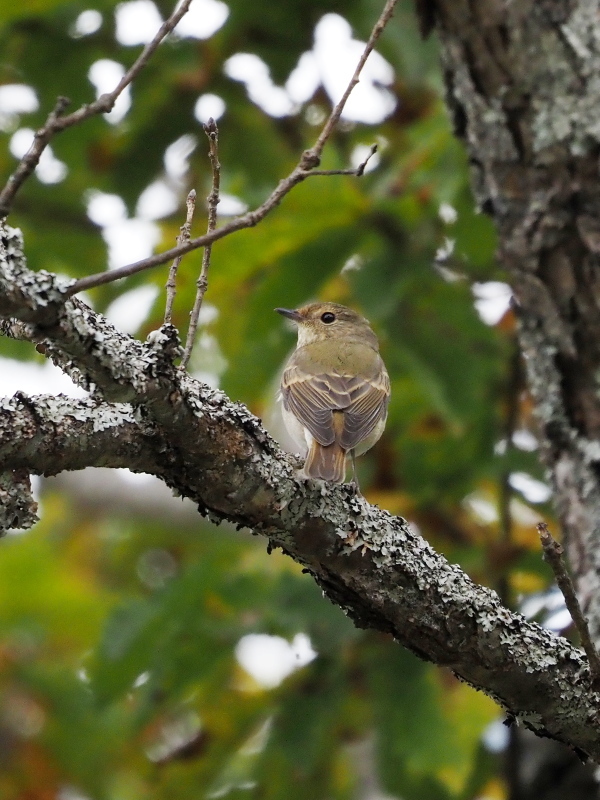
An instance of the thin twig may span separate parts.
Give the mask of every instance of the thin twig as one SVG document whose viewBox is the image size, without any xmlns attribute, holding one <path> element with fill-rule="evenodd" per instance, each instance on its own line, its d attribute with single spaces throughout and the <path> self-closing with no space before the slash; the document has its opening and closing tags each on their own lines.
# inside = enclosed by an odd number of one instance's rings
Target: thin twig
<svg viewBox="0 0 600 800">
<path fill-rule="evenodd" d="M 176 293 L 176 279 L 178 268 L 184 255 L 179 255 L 174 260 L 169 271 L 168 279 L 166 285 L 166 304 L 164 320 L 164 324 L 171 324 L 173 305 Z M 184 244 L 190 240 L 191 232 L 191 226 L 195 209 L 196 197 L 196 192 L 193 188 L 187 196 L 186 205 L 187 211 L 185 223 L 180 228 L 180 232 L 176 240 L 178 245 Z"/>
<path fill-rule="evenodd" d="M 35 133 L 33 142 L 27 152 L 22 158 L 13 174 L 9 177 L 5 186 L 0 194 L 0 216 L 7 216 L 13 200 L 20 186 L 35 169 L 43 152 L 52 136 L 59 120 L 65 119 L 62 115 L 70 103 L 68 98 L 60 96 L 57 100 L 54 108 L 49 114 L 43 127 Z"/>
<path fill-rule="evenodd" d="M 119 96 L 130 83 L 134 80 L 163 40 L 175 27 L 188 10 L 192 0 L 185 0 L 161 26 L 153 39 L 145 48 L 112 92 L 103 94 L 92 103 L 81 106 L 78 110 L 67 116 L 61 116 L 70 101 L 60 96 L 55 107 L 48 117 L 44 125 L 36 133 L 32 145 L 24 156 L 0 193 L 0 217 L 6 216 L 9 212 L 14 198 L 20 187 L 35 169 L 44 150 L 54 135 L 95 115 L 110 112 Z"/>
<path fill-rule="evenodd" d="M 207 232 L 215 231 L 217 220 L 217 206 L 220 201 L 220 164 L 218 156 L 218 127 L 212 116 L 203 127 L 209 142 L 209 155 L 212 171 L 212 188 L 207 198 L 208 214 Z M 182 369 L 186 369 L 194 344 L 202 302 L 208 286 L 208 274 L 212 249 L 212 245 L 210 242 L 204 249 L 200 275 L 197 281 L 197 290 L 193 308 L 191 312 L 185 347 L 180 366 Z"/>
<path fill-rule="evenodd" d="M 544 552 L 544 558 L 550 565 L 553 571 L 558 585 L 564 597 L 567 608 L 580 636 L 581 643 L 589 661 L 590 672 L 595 689 L 600 692 L 600 658 L 591 637 L 587 621 L 582 611 L 574 589 L 572 581 L 562 556 L 564 551 L 560 543 L 555 540 L 549 531 L 545 522 L 537 523 L 537 529 Z"/>
<path fill-rule="evenodd" d="M 85 277 L 75 282 L 67 291 L 67 295 L 72 295 L 84 290 L 112 282 L 165 263 L 178 256 L 212 243 L 237 231 L 255 226 L 275 208 L 294 187 L 315 173 L 315 167 L 319 166 L 323 149 L 341 115 L 349 94 L 358 82 L 360 74 L 368 56 L 374 48 L 375 44 L 391 17 L 398 0 L 388 0 L 374 27 L 352 78 L 340 101 L 335 106 L 324 126 L 314 146 L 303 153 L 297 165 L 287 177 L 281 180 L 277 186 L 265 201 L 255 209 L 246 213 L 217 229 L 191 240 L 186 244 L 120 268 Z M 359 174 L 356 170 L 341 174 Z M 321 174 L 337 174 L 324 170 Z"/>
<path fill-rule="evenodd" d="M 367 156 L 356 168 L 333 170 L 316 170 L 318 169 L 311 170 L 307 177 L 312 176 L 351 175 L 349 176 L 361 177 L 364 173 L 367 164 L 373 155 L 378 151 L 378 144 L 373 144 Z"/>
</svg>

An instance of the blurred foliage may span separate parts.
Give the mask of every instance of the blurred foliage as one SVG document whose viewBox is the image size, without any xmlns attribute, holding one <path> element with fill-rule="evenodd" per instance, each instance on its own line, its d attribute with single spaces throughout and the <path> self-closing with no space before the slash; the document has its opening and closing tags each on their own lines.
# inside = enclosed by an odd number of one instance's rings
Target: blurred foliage
<svg viewBox="0 0 600 800">
<path fill-rule="evenodd" d="M 1 799 L 183 800 L 206 797 L 332 800 L 400 797 L 406 800 L 460 800 L 506 796 L 499 764 L 481 745 L 482 730 L 500 713 L 491 701 L 377 634 L 357 631 L 296 565 L 248 536 L 202 522 L 168 524 L 107 506 L 91 515 L 77 500 L 49 490 L 43 495 L 43 521 L 31 532 L 7 538 L 0 545 L 0 790 Z M 520 471 L 542 479 L 535 452 L 513 445 L 513 432 L 531 430 L 531 403 L 525 392 L 510 309 L 493 327 L 483 323 L 474 307 L 473 284 L 504 279 L 494 260 L 495 240 L 491 222 L 472 207 L 465 156 L 453 136 L 443 107 L 435 41 L 421 42 L 411 8 L 401 4 L 377 47 L 394 68 L 396 110 L 378 126 L 345 122 L 325 149 L 324 168 L 347 168 L 356 146 L 380 143 L 380 164 L 361 178 L 315 177 L 296 188 L 264 222 L 214 245 L 207 302 L 219 312 L 202 327 L 192 366 L 201 373 L 219 373 L 223 388 L 269 419 L 277 376 L 293 338 L 272 309 L 320 297 L 362 308 L 379 333 L 393 385 L 389 424 L 380 444 L 360 461 L 361 484 L 369 499 L 409 518 L 436 547 L 514 604 L 520 594 L 544 589 L 550 579 L 538 556 L 533 522 L 550 510 L 532 506 L 508 486 L 508 475 Z M 312 43 L 314 26 L 326 12 L 344 13 L 358 39 L 365 40 L 381 6 L 374 0 L 299 0 L 292 4 L 233 0 L 226 24 L 209 39 L 174 38 L 161 47 L 132 89 L 132 108 L 118 125 L 97 118 L 57 136 L 51 147 L 69 169 L 65 180 L 47 185 L 33 176 L 19 194 L 9 221 L 23 229 L 30 266 L 77 277 L 104 270 L 108 256 L 101 229 L 85 213 L 90 190 L 119 195 L 133 218 L 141 192 L 165 173 L 164 150 L 187 134 L 197 139 L 187 173 L 176 183 L 180 209 L 160 222 L 161 248 L 171 247 L 183 221 L 185 193 L 193 186 L 205 197 L 211 183 L 205 140 L 192 112 L 197 98 L 208 91 L 223 98 L 227 110 L 219 122 L 223 191 L 252 207 L 262 201 L 314 140 L 331 103 L 322 88 L 293 115 L 273 119 L 250 100 L 243 85 L 226 77 L 222 65 L 232 55 L 241 51 L 261 56 L 280 86 Z M 70 96 L 74 107 L 94 97 L 87 71 L 95 61 L 108 57 L 128 67 L 140 50 L 115 41 L 114 0 L 29 0 L 0 10 L 0 83 L 34 86 L 40 110 L 6 119 L 0 137 L 0 173 L 6 177 L 17 163 L 8 147 L 15 129 L 40 126 L 59 94 Z M 291 640 L 299 631 L 308 635 L 318 657 L 271 689 L 261 686 L 237 661 L 234 648 L 245 634 L 265 633 Z M 184 333 L 201 256 L 196 252 L 182 261 L 174 321 Z M 167 267 L 92 291 L 90 301 L 102 311 L 126 290 L 145 285 L 164 286 Z M 101 27 L 90 36 L 71 35 L 77 16 L 90 6 L 103 14 Z M 0 341 L 0 355 L 23 360 L 41 358 L 20 342 Z M 139 334 L 143 337 L 160 323 L 164 300 L 162 290 Z M 455 249 L 445 265 L 436 264 L 436 253 L 449 237 Z M 457 220 L 443 222 L 441 204 L 453 207 Z M 205 225 L 199 202 L 194 232 Z M 159 2 L 164 17 L 171 4 Z"/>
</svg>

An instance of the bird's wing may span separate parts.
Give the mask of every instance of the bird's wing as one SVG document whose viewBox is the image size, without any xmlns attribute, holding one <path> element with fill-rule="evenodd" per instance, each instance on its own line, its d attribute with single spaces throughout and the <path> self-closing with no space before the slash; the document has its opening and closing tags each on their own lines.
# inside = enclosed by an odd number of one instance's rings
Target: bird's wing
<svg viewBox="0 0 600 800">
<path fill-rule="evenodd" d="M 349 396 L 344 392 L 340 393 L 334 390 L 330 383 L 330 376 L 322 374 L 308 374 L 291 363 L 283 373 L 281 385 L 281 392 L 285 408 L 293 413 L 319 444 L 326 446 L 331 444 L 335 441 L 336 433 L 333 422 L 333 410 L 340 410 L 350 402 Z"/>
<path fill-rule="evenodd" d="M 322 446 L 331 445 L 337 438 L 340 445 L 346 450 L 354 448 L 372 432 L 378 423 L 386 414 L 390 391 L 389 379 L 381 361 L 370 376 L 352 376 L 340 374 L 309 374 L 292 362 L 285 370 L 282 379 L 281 390 L 284 404 Z M 344 412 L 344 425 L 341 430 L 334 424 L 333 411 Z"/>
<path fill-rule="evenodd" d="M 372 433 L 380 421 L 386 418 L 390 392 L 390 384 L 388 374 L 380 361 L 381 368 L 371 375 L 367 376 L 362 375 L 346 379 L 346 383 L 351 402 L 344 410 L 344 426 L 340 439 L 341 446 L 346 450 L 350 450 L 356 447 Z"/>
</svg>

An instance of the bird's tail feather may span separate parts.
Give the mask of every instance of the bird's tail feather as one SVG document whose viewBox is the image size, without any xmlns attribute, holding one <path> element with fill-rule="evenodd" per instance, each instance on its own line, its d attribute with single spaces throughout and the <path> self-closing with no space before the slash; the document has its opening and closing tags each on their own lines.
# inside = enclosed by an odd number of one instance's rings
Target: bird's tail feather
<svg viewBox="0 0 600 800">
<path fill-rule="evenodd" d="M 304 471 L 307 477 L 320 479 L 335 483 L 343 483 L 345 478 L 346 466 L 346 452 L 337 442 L 324 446 L 315 441 L 312 441 L 304 466 Z"/>
</svg>

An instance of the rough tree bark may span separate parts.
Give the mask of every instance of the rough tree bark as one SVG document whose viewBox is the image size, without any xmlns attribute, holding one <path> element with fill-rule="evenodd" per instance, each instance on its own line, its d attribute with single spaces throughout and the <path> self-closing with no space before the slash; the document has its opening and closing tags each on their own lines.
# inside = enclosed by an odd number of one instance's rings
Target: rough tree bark
<svg viewBox="0 0 600 800">
<path fill-rule="evenodd" d="M 360 625 L 386 631 L 423 657 L 452 668 L 461 678 L 492 695 L 525 726 L 600 759 L 599 697 L 592 689 L 586 660 L 577 648 L 502 607 L 495 593 L 473 584 L 457 567 L 450 565 L 404 523 L 355 497 L 348 487 L 323 487 L 296 481 L 293 465 L 245 408 L 185 376 L 172 365 L 180 348 L 174 328 L 165 325 L 143 344 L 121 334 L 79 300 L 69 299 L 56 277 L 26 269 L 17 234 L 4 231 L 0 259 L 0 316 L 5 332 L 36 342 L 76 381 L 93 390 L 90 400 L 18 396 L 0 404 L 0 527 L 30 524 L 35 508 L 27 493 L 27 473 L 49 474 L 85 466 L 124 466 L 151 473 L 197 503 L 200 511 L 217 522 L 225 518 L 265 536 L 306 567 L 330 598 Z M 501 236 L 500 256 L 512 277 L 520 320 L 520 335 L 544 438 L 544 457 L 550 471 L 579 586 L 597 640 L 600 636 L 599 548 L 600 490 L 598 479 L 600 415 L 597 380 L 600 352 L 597 263 L 600 244 L 597 179 L 600 128 L 594 113 L 600 89 L 600 36 L 596 33 L 597 3 L 560 0 L 516 3 L 505 0 L 420 0 L 424 30 L 435 24 L 441 38 L 449 101 L 458 134 L 468 143 L 476 195 L 482 209 L 494 216 Z"/>
</svg>

